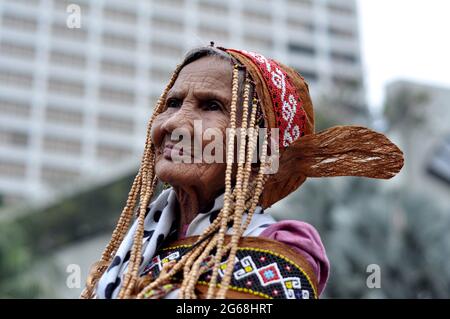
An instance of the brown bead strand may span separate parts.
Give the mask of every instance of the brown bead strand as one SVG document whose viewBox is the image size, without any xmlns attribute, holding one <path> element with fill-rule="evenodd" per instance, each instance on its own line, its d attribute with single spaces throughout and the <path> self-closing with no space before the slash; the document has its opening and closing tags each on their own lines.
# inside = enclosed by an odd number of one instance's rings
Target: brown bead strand
<svg viewBox="0 0 450 319">
<path fill-rule="evenodd" d="M 185 255 L 183 256 L 181 260 L 177 262 L 175 266 L 164 276 L 160 276 L 154 281 L 149 284 L 138 294 L 137 298 L 144 298 L 146 293 L 153 289 L 157 288 L 164 283 L 178 272 L 188 262 L 192 263 L 196 261 L 196 257 L 204 251 L 205 247 L 210 241 L 206 241 L 201 244 Z M 189 273 L 183 277 L 183 283 L 182 287 L 186 285 L 190 277 Z M 208 230 L 212 228 L 210 227 L 215 225 L 219 226 L 220 225 L 216 222 L 219 217 L 206 229 Z M 199 241 L 207 235 L 205 231 L 200 237 L 197 241 Z"/>
<path fill-rule="evenodd" d="M 249 127 L 248 131 L 249 141 L 249 150 L 247 155 L 244 180 L 247 184 L 243 185 L 243 189 L 245 193 L 245 198 L 246 200 L 251 197 L 252 190 L 248 184 L 250 183 L 252 167 L 252 162 L 257 144 L 258 131 L 255 125 L 257 109 L 258 109 L 257 101 L 253 96 L 251 107 L 252 107 L 251 111 L 251 115 Z M 254 93 L 254 84 L 252 82 L 253 89 Z"/>
<path fill-rule="evenodd" d="M 181 270 L 187 259 L 191 255 L 193 251 L 191 251 L 182 257 L 181 260 L 176 263 L 168 272 L 164 274 L 159 276 L 152 282 L 146 286 L 143 290 L 138 293 L 137 298 L 138 299 L 143 299 L 147 293 L 163 284 L 173 276 L 179 271 Z"/>
<path fill-rule="evenodd" d="M 184 298 L 188 299 L 192 299 L 196 298 L 195 293 L 195 286 L 200 275 L 199 269 L 201 263 L 209 254 L 212 248 L 216 245 L 217 241 L 217 233 L 212 240 L 208 244 L 206 248 L 195 261 L 188 276 L 183 284 L 182 295 L 183 296 L 179 298 Z"/>
<path fill-rule="evenodd" d="M 162 285 L 184 267 L 188 263 L 192 264 L 197 260 L 197 256 L 201 254 L 205 250 L 205 246 L 211 242 L 209 241 L 204 241 L 204 242 L 182 257 L 182 259 L 176 263 L 176 265 L 165 275 L 161 277 L 161 273 L 156 280 L 150 283 L 138 294 L 137 298 L 144 298 L 147 293 L 151 290 L 157 288 Z M 182 286 L 180 292 L 184 295 L 183 291 L 185 286 L 187 285 L 188 281 L 191 276 L 190 271 L 183 276 L 183 281 Z M 218 221 L 219 217 L 209 226 L 207 230 L 211 229 L 211 226 L 215 225 L 219 226 Z M 199 241 L 207 235 L 206 231 L 201 235 L 197 241 Z M 207 251 L 210 252 L 210 250 Z"/>
<path fill-rule="evenodd" d="M 261 162 L 260 166 L 256 180 L 254 194 L 251 202 L 251 206 L 249 210 L 249 214 L 241 230 L 242 234 L 248 226 L 254 214 L 254 212 L 258 203 L 264 187 L 264 185 L 268 177 L 264 173 L 266 163 L 268 139 L 267 134 L 264 139 L 260 161 Z"/>
<path fill-rule="evenodd" d="M 101 260 L 92 266 L 85 288 L 80 297 L 83 298 L 92 298 L 95 296 L 94 291 L 98 281 L 106 270 L 126 234 L 131 222 L 138 195 L 138 194 L 142 189 L 142 184 L 143 172 L 142 167 L 148 153 L 151 137 L 151 127 L 154 120 L 161 110 L 165 102 L 168 90 L 172 87 L 181 69 L 181 65 L 178 65 L 169 82 L 169 83 L 159 99 L 148 125 L 146 142 L 143 157 L 141 161 L 141 167 L 133 182 L 130 192 L 129 192 L 126 204 L 120 216 L 117 224 L 110 241 L 102 254 Z"/>
<path fill-rule="evenodd" d="M 186 298 L 184 299 L 190 298 L 189 296 L 190 294 L 187 288 L 191 279 L 195 274 L 193 269 L 196 261 L 202 259 L 202 255 L 204 252 L 209 250 L 208 248 L 211 243 L 211 240 L 203 242 L 201 246 L 196 247 L 195 251 L 186 261 L 183 271 L 183 279 L 182 284 L 180 288 L 180 298 Z"/>
<path fill-rule="evenodd" d="M 262 165 L 257 177 L 257 182 L 252 204 L 252 206 L 250 209 L 249 214 L 243 226 L 237 232 L 236 237 L 239 239 L 248 226 L 253 216 L 256 205 L 262 192 L 264 181 L 264 177 L 263 173 L 264 169 Z M 227 264 L 226 270 L 231 269 L 230 271 L 225 273 L 222 279 L 220 289 L 217 298 L 221 299 L 225 298 L 226 293 L 228 289 L 231 279 L 232 273 L 232 269 L 231 265 L 235 262 L 230 263 L 230 268 Z M 234 260 L 235 258 L 238 246 L 238 241 L 233 241 L 231 247 L 231 251 L 229 255 L 228 260 Z"/>
<path fill-rule="evenodd" d="M 250 223 L 259 198 L 259 194 L 257 197 L 257 189 L 259 190 L 265 182 L 261 180 L 261 177 L 258 178 L 258 174 L 253 183 L 253 196 L 248 196 L 252 199 L 249 204 L 250 206 L 248 209 L 249 214 L 248 215 L 241 231 L 244 232 Z M 259 111 L 259 102 L 257 98 L 253 98 L 253 105 L 256 107 L 252 110 L 252 115 L 251 124 L 253 128 L 253 134 L 251 134 L 252 143 L 252 147 L 257 147 L 257 142 L 259 135 L 258 136 L 259 123 L 255 123 L 256 119 L 252 119 L 254 114 L 256 116 L 253 112 L 254 110 L 256 114 Z M 267 144 L 263 144 L 262 148 L 263 148 L 261 155 L 260 162 L 261 163 L 260 170 L 265 168 L 264 166 L 267 154 Z M 246 163 L 251 166 L 251 161 Z M 251 167 L 249 172 L 251 175 Z M 265 142 L 267 138 L 265 135 Z"/>
<path fill-rule="evenodd" d="M 235 64 L 233 72 L 232 91 L 232 97 L 230 115 L 230 122 L 229 139 L 227 147 L 227 164 L 225 178 L 225 189 L 223 213 L 220 226 L 217 247 L 217 251 L 215 257 L 215 264 L 209 285 L 207 295 L 207 299 L 212 299 L 217 281 L 218 272 L 218 268 L 221 261 L 220 259 L 222 254 L 223 244 L 227 226 L 227 221 L 229 214 L 230 202 L 233 200 L 231 194 L 231 177 L 234 158 L 234 142 L 236 126 L 236 113 L 239 83 L 238 82 L 239 69 L 237 64 Z"/>
<path fill-rule="evenodd" d="M 194 271 L 190 265 L 191 269 L 185 270 L 184 276 L 183 285 L 181 286 L 180 295 L 185 297 L 179 297 L 182 298 L 195 298 L 195 284 L 201 274 L 201 273 Z M 195 256 L 190 256 L 186 263 L 191 265 L 197 261 L 198 259 L 202 260 L 206 257 L 209 256 L 211 251 L 216 248 L 217 242 L 217 234 L 213 238 L 209 240 L 209 245 L 205 248 L 198 249 L 198 254 Z M 227 222 L 227 223 L 232 220 L 232 216 L 229 216 Z M 216 221 L 221 217 L 220 213 L 219 215 L 215 220 Z M 236 189 L 233 189 L 233 195 L 236 191 Z M 202 257 L 196 257 L 200 254 L 202 254 Z M 205 232 L 200 236 L 203 237 Z M 226 252 L 229 248 L 225 248 Z"/>
<path fill-rule="evenodd" d="M 221 286 L 217 295 L 217 299 L 224 299 L 225 295 L 230 283 L 239 241 L 242 235 L 241 230 L 241 225 L 245 208 L 245 203 L 247 196 L 247 191 L 249 182 L 251 166 L 251 162 L 254 150 L 255 144 L 253 140 L 253 134 L 252 130 L 255 122 L 255 108 L 253 108 L 251 113 L 249 139 L 249 145 L 246 149 L 245 140 L 245 135 L 241 140 L 241 146 L 240 161 L 238 170 L 236 187 L 238 191 L 236 206 L 233 215 L 234 215 L 233 232 L 231 239 L 231 249 L 228 257 L 227 266 L 221 282 Z M 244 118 L 242 127 L 247 132 L 247 123 L 246 119 L 248 115 L 249 99 L 249 90 L 250 84 L 247 83 L 244 93 L 243 114 Z M 244 165 L 244 154 L 246 156 Z"/>
<path fill-rule="evenodd" d="M 249 94 L 250 85 L 248 81 L 246 81 L 244 92 L 243 111 L 243 115 L 241 129 L 240 144 L 237 175 L 236 178 L 236 187 L 237 191 L 235 208 L 232 213 L 233 217 L 233 233 L 231 237 L 231 250 L 229 254 L 224 276 L 221 282 L 221 287 L 217 295 L 217 298 L 224 299 L 224 293 L 224 278 L 230 277 L 234 266 L 234 262 L 239 239 L 238 235 L 242 220 L 242 216 L 245 209 L 245 201 L 244 184 L 249 184 L 243 181 L 245 174 L 244 170 L 245 166 L 244 165 L 246 158 L 246 149 L 248 153 L 246 146 L 247 120 L 248 116 Z"/>
<path fill-rule="evenodd" d="M 142 180 L 142 185 L 140 195 L 140 207 L 137 222 L 137 227 L 134 235 L 132 248 L 130 256 L 130 261 L 126 272 L 124 275 L 122 285 L 118 297 L 121 298 L 129 298 L 134 289 L 134 286 L 137 281 L 138 277 L 139 268 L 141 260 L 142 240 L 144 228 L 144 224 L 146 209 L 155 189 L 156 181 L 154 174 L 154 162 L 155 156 L 154 149 L 151 138 L 151 128 L 147 132 L 146 151 L 144 157 Z M 149 128 L 156 116 L 154 113 Z"/>
</svg>

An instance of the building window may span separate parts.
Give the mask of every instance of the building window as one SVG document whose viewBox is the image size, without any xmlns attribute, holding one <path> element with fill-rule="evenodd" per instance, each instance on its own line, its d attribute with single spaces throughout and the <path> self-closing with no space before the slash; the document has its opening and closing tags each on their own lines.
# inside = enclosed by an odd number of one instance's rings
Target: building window
<svg viewBox="0 0 450 319">
<path fill-rule="evenodd" d="M 4 56 L 8 56 L 16 58 L 31 59 L 35 57 L 36 50 L 35 50 L 34 46 L 30 45 L 22 44 L 5 40 L 2 40 L 0 44 L 0 54 Z"/>
<path fill-rule="evenodd" d="M 112 60 L 110 59 L 103 59 L 101 62 L 101 71 L 108 74 L 115 75 L 122 77 L 124 76 L 129 77 L 134 77 L 136 72 L 135 66 L 133 64 L 125 62 Z"/>
<path fill-rule="evenodd" d="M 11 3 L 15 3 L 13 4 L 19 3 L 28 6 L 35 6 L 35 7 L 39 5 L 40 1 L 41 0 L 6 0 L 6 2 Z"/>
<path fill-rule="evenodd" d="M 21 179 L 25 177 L 26 173 L 26 167 L 24 163 L 20 163 L 16 161 L 10 161 L 0 160 L 0 176 L 4 177 L 15 178 Z"/>
<path fill-rule="evenodd" d="M 79 140 L 50 136 L 45 136 L 43 142 L 43 149 L 48 152 L 53 153 L 68 154 L 73 155 L 77 155 L 81 154 L 81 143 Z"/>
<path fill-rule="evenodd" d="M 266 25 L 271 23 L 272 22 L 272 18 L 270 13 L 268 12 L 259 12 L 254 10 L 254 8 L 245 8 L 243 11 L 243 19 L 250 24 L 257 23 Z"/>
<path fill-rule="evenodd" d="M 352 39 L 355 38 L 355 34 L 353 30 L 348 30 L 334 26 L 329 26 L 328 29 L 328 33 L 333 37 L 348 39 Z"/>
<path fill-rule="evenodd" d="M 346 5 L 334 3 L 329 3 L 327 6 L 328 10 L 333 14 L 344 15 L 354 15 L 355 13 L 355 12 L 354 8 Z"/>
<path fill-rule="evenodd" d="M 436 149 L 427 163 L 426 170 L 430 175 L 444 182 L 448 185 L 450 185 L 450 136 L 447 136 L 444 140 L 440 142 Z"/>
<path fill-rule="evenodd" d="M 205 23 L 200 23 L 198 27 L 198 33 L 200 37 L 206 40 L 223 41 L 229 40 L 228 39 L 229 35 L 228 30 L 227 30 L 219 25 L 209 25 Z"/>
<path fill-rule="evenodd" d="M 103 13 L 103 17 L 112 21 L 117 22 L 131 24 L 136 24 L 137 20 L 137 17 L 136 12 L 128 10 L 124 8 L 121 8 L 108 6 L 104 8 Z"/>
<path fill-rule="evenodd" d="M 83 121 L 83 114 L 80 112 L 66 109 L 62 109 L 59 107 L 47 106 L 45 114 L 47 122 L 68 125 L 81 126 Z"/>
<path fill-rule="evenodd" d="M 4 13 L 1 20 L 2 22 L 2 26 L 5 28 L 9 28 L 13 29 L 17 31 L 36 32 L 37 30 L 38 23 L 36 19 L 31 17 L 19 16 L 14 15 L 9 13 Z"/>
<path fill-rule="evenodd" d="M 287 0 L 287 5 L 290 7 L 312 7 L 313 5 L 313 0 Z"/>
<path fill-rule="evenodd" d="M 158 5 L 161 5 L 172 8 L 182 8 L 184 5 L 184 0 L 166 0 L 162 1 L 158 1 Z"/>
<path fill-rule="evenodd" d="M 31 112 L 31 108 L 29 103 L 16 101 L 4 99 L 5 98 L 0 98 L 0 114 L 3 114 L 12 115 L 16 117 L 26 118 L 30 117 Z"/>
<path fill-rule="evenodd" d="M 33 76 L 30 74 L 22 72 L 8 70 L 4 69 L 0 69 L 0 83 L 1 83 L 5 85 L 12 86 L 29 89 L 32 87 L 33 83 Z"/>
<path fill-rule="evenodd" d="M 184 28 L 183 22 L 184 21 L 179 19 L 167 16 L 163 16 L 155 14 L 151 17 L 151 22 L 153 30 L 158 31 L 178 32 L 182 32 Z"/>
<path fill-rule="evenodd" d="M 136 40 L 132 35 L 121 35 L 113 33 L 108 32 L 104 32 L 106 33 L 103 33 L 102 38 L 103 45 L 113 48 L 117 49 L 128 50 L 135 50 L 137 45 Z"/>
<path fill-rule="evenodd" d="M 354 55 L 355 54 L 332 51 L 331 53 L 331 57 L 335 62 L 348 63 L 354 64 L 358 62 L 358 58 Z"/>
<path fill-rule="evenodd" d="M 78 68 L 84 68 L 86 65 L 86 57 L 80 54 L 73 53 L 69 53 L 60 51 L 53 50 L 50 55 L 50 60 L 52 63 L 64 66 Z"/>
<path fill-rule="evenodd" d="M 306 32 L 310 33 L 315 31 L 315 27 L 313 22 L 303 20 L 297 17 L 291 17 L 287 18 L 287 26 L 290 31 L 296 32 L 300 31 L 302 32 Z"/>
<path fill-rule="evenodd" d="M 13 131 L 1 129 L 0 132 L 0 145 L 4 145 L 23 148 L 27 146 L 29 142 L 29 138 L 27 133 L 25 132 L 17 131 Z"/>
<path fill-rule="evenodd" d="M 255 47 L 259 49 L 260 50 L 268 50 L 272 48 L 273 44 L 272 39 L 268 37 L 250 34 L 246 34 L 245 36 L 244 34 L 244 42 L 248 44 L 251 48 Z"/>
<path fill-rule="evenodd" d="M 111 102 L 117 104 L 124 104 L 130 106 L 132 106 L 135 102 L 135 96 L 134 92 L 125 89 L 102 86 L 99 93 L 100 99 L 106 102 Z"/>
<path fill-rule="evenodd" d="M 319 77 L 317 73 L 313 71 L 297 70 L 297 71 L 306 81 L 307 82 L 315 82 L 317 81 Z"/>
<path fill-rule="evenodd" d="M 229 9 L 226 3 L 221 2 L 214 2 L 206 0 L 200 0 L 198 4 L 199 7 L 199 11 L 207 15 L 213 15 L 220 16 L 227 15 L 229 11 Z"/>
<path fill-rule="evenodd" d="M 118 132 L 132 133 L 134 128 L 134 124 L 132 120 L 130 119 L 114 117 L 109 115 L 101 114 L 98 118 L 98 127 L 103 130 L 109 131 Z"/>
<path fill-rule="evenodd" d="M 335 75 L 334 77 L 333 75 L 333 82 L 336 87 L 341 89 L 345 89 L 356 90 L 360 88 L 362 84 L 362 83 L 361 79 L 357 78 L 346 77 L 340 76 Z"/>
<path fill-rule="evenodd" d="M 83 42 L 87 40 L 87 31 L 85 27 L 81 28 L 68 28 L 65 24 L 55 23 L 52 26 L 52 35 L 59 38 L 66 40 L 83 41 Z"/>
<path fill-rule="evenodd" d="M 99 144 L 97 147 L 97 157 L 101 159 L 101 160 L 110 161 L 118 160 L 123 159 L 128 157 L 132 154 L 132 150 L 127 148 L 113 145 L 103 144 Z"/>
<path fill-rule="evenodd" d="M 48 81 L 48 88 L 49 92 L 66 95 L 74 96 L 79 97 L 83 97 L 85 92 L 85 88 L 83 83 L 81 82 L 70 80 L 59 78 L 50 78 Z"/>
<path fill-rule="evenodd" d="M 316 50 L 315 47 L 306 44 L 294 43 L 293 43 L 292 42 L 288 44 L 288 50 L 292 53 L 294 53 L 306 55 L 311 55 L 311 56 L 316 54 Z"/>
<path fill-rule="evenodd" d="M 174 44 L 164 42 L 154 39 L 151 42 L 151 49 L 152 53 L 162 57 L 168 57 L 177 58 L 177 59 L 183 56 L 184 52 L 184 50 L 182 46 Z"/>
<path fill-rule="evenodd" d="M 41 173 L 41 178 L 44 183 L 52 185 L 57 186 L 61 184 L 66 184 L 72 182 L 80 176 L 80 174 L 78 171 L 62 168 L 53 167 L 49 166 L 43 166 Z"/>
<path fill-rule="evenodd" d="M 53 0 L 53 4 L 54 8 L 57 12 L 62 13 L 67 16 L 67 7 L 72 4 L 76 4 L 76 5 L 80 6 L 81 11 L 81 15 L 89 13 L 89 6 L 88 1 L 90 0 Z"/>
<path fill-rule="evenodd" d="M 170 77 L 173 72 L 174 71 L 157 65 L 153 65 L 150 69 L 149 74 L 151 81 L 158 83 L 163 83 L 167 82 L 170 78 Z"/>
</svg>

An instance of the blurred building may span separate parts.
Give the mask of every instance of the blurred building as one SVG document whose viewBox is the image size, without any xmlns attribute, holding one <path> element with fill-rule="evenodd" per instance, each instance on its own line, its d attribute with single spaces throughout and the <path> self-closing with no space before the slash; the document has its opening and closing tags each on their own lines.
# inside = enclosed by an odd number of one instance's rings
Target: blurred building
<svg viewBox="0 0 450 319">
<path fill-rule="evenodd" d="M 386 99 L 389 108 L 402 107 L 406 110 L 401 111 L 400 120 L 395 122 L 392 129 L 393 133 L 400 139 L 401 147 L 405 154 L 405 166 L 400 176 L 402 186 L 431 196 L 436 199 L 436 202 L 450 209 L 450 101 L 450 88 L 439 87 L 427 84 L 408 81 L 396 81 L 389 84 L 386 89 Z"/>
<path fill-rule="evenodd" d="M 212 40 L 218 45 L 254 50 L 278 59 L 295 68 L 310 82 L 313 98 L 327 97 L 333 106 L 327 111 L 347 121 L 366 113 L 356 0 L 253 0 L 249 1 L 177 0 L 152 1 L 84 0 L 0 0 L 0 192 L 5 202 L 13 202 L 22 199 L 34 200 L 48 197 L 63 187 L 86 177 L 94 179 L 108 170 L 114 172 L 116 165 L 129 162 L 130 166 L 136 165 L 142 152 L 147 119 L 174 67 L 188 49 L 198 45 L 206 45 Z M 67 10 L 70 4 L 78 4 L 81 10 L 81 28 L 69 28 L 67 23 L 74 11 Z"/>
</svg>

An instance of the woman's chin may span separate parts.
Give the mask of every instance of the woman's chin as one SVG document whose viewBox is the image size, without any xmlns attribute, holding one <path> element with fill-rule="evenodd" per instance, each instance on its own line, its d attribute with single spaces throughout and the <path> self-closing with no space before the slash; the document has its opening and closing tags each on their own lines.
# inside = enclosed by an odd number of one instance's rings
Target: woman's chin
<svg viewBox="0 0 450 319">
<path fill-rule="evenodd" d="M 190 177 L 190 173 L 193 169 L 195 172 L 195 165 L 193 164 L 181 163 L 177 163 L 167 159 L 161 158 L 156 162 L 155 169 L 155 173 L 159 180 L 172 184 L 172 185 L 179 184 L 189 183 L 195 176 Z"/>
</svg>

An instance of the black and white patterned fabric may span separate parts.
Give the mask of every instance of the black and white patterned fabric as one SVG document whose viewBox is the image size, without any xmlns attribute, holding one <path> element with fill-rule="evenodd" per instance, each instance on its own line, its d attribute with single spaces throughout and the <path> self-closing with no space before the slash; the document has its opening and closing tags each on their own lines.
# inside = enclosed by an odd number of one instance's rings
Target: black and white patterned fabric
<svg viewBox="0 0 450 319">
<path fill-rule="evenodd" d="M 176 234 L 177 228 L 176 211 L 177 199 L 175 191 L 171 188 L 163 191 L 148 207 L 144 223 L 143 252 L 141 264 L 139 271 L 142 274 L 147 266 L 158 251 L 164 244 L 166 239 Z M 97 286 L 96 293 L 97 298 L 102 299 L 116 298 L 123 280 L 123 275 L 128 266 L 131 251 L 133 242 L 133 238 L 137 225 L 135 221 L 120 246 L 110 266 L 100 279 Z M 186 237 L 195 236 L 200 235 L 211 223 L 217 216 L 223 206 L 224 193 L 223 193 L 214 200 L 212 207 L 205 212 L 197 215 L 187 228 Z M 245 231 L 244 236 L 257 236 L 266 228 L 275 222 L 272 216 L 258 206 L 247 230 Z M 247 216 L 245 214 L 244 221 Z M 232 228 L 228 232 L 232 232 Z"/>
</svg>

